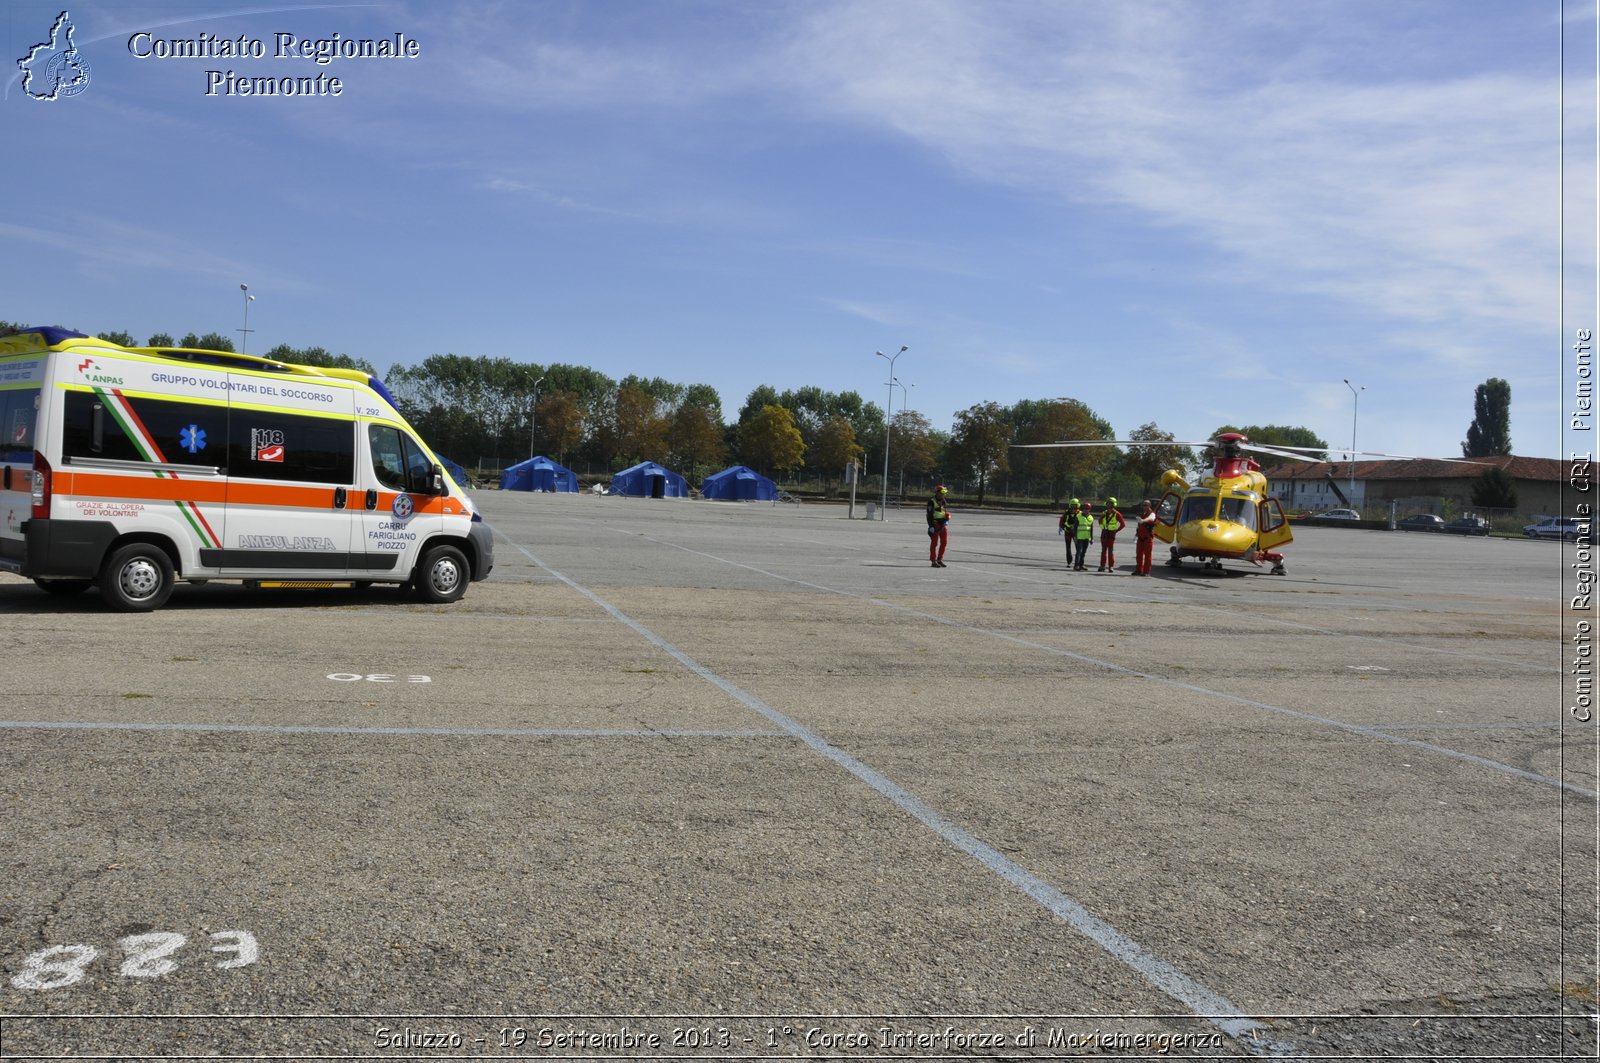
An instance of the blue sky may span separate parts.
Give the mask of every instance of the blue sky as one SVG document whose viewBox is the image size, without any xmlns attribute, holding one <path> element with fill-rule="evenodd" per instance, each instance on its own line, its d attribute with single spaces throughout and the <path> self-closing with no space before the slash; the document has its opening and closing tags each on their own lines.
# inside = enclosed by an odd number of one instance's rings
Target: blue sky
<svg viewBox="0 0 1600 1063">
<path fill-rule="evenodd" d="M 7 137 L 2 318 L 135 333 L 236 332 L 244 324 L 240 283 L 250 284 L 250 349 L 319 345 L 388 367 L 445 352 L 575 364 L 716 387 L 731 418 L 755 385 L 853 390 L 882 406 L 889 352 L 912 405 L 941 428 L 973 402 L 1072 396 L 1125 432 L 1151 420 L 1182 438 L 1202 438 L 1221 423 L 1299 424 L 1348 447 L 1358 385 L 1360 449 L 1454 456 L 1471 418 L 1474 387 L 1493 375 L 1512 381 L 1514 450 L 1553 457 L 1564 449 L 1560 134 L 1568 126 L 1567 311 L 1593 314 L 1594 4 L 1577 0 L 1299 0 L 1295 1 L 901 0 L 271 4 L 119 2 L 68 6 L 91 83 L 77 96 L 29 100 L 13 74 L 0 105 Z M 276 34 L 415 39 L 418 58 L 313 61 L 273 55 Z M 209 69 L 250 77 L 340 77 L 340 97 L 207 96 Z M 141 30 L 158 40 L 244 37 L 264 42 L 266 58 L 137 58 L 128 39 Z M 8 69 L 49 31 L 63 1 L 11 0 L 0 23 Z M 1563 12 L 1585 61 L 1559 77 Z"/>
</svg>

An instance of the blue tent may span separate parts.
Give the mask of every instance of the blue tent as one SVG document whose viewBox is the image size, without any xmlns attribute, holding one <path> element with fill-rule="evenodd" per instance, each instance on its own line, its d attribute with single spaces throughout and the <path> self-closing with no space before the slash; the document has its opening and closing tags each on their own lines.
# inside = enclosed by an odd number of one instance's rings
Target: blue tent
<svg viewBox="0 0 1600 1063">
<path fill-rule="evenodd" d="M 610 489 L 612 494 L 656 498 L 680 498 L 688 496 L 688 485 L 682 476 L 655 463 L 646 461 L 614 474 Z"/>
<path fill-rule="evenodd" d="M 503 470 L 500 489 L 544 492 L 577 493 L 579 489 L 575 473 L 543 456 L 537 456 Z"/>
<path fill-rule="evenodd" d="M 742 465 L 736 465 L 707 477 L 702 484 L 702 496 L 707 499 L 773 501 L 777 495 L 777 488 L 772 480 Z"/>
</svg>

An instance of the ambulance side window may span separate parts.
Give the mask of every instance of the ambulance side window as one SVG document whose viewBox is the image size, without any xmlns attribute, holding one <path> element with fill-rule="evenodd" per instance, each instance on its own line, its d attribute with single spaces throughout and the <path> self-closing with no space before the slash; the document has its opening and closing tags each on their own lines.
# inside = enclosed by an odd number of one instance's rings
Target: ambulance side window
<svg viewBox="0 0 1600 1063">
<path fill-rule="evenodd" d="M 228 465 L 227 440 L 228 408 L 149 397 L 134 397 L 121 394 L 69 391 L 64 402 L 63 452 L 67 457 L 213 466 L 225 471 Z"/>
<path fill-rule="evenodd" d="M 382 486 L 397 491 L 406 491 L 405 473 L 406 464 L 402 433 L 394 427 L 378 424 L 368 424 L 368 434 L 374 475 Z"/>
<path fill-rule="evenodd" d="M 414 439 L 399 429 L 389 425 L 369 424 L 368 431 L 374 473 L 380 484 L 393 490 L 411 493 L 430 493 L 430 477 L 432 464 Z"/>
<path fill-rule="evenodd" d="M 11 461 L 29 461 L 34 444 L 33 439 L 36 416 L 36 404 L 40 391 L 38 386 L 0 392 L 0 448 L 0 460 Z"/>
<path fill-rule="evenodd" d="M 232 475 L 259 479 L 345 485 L 353 484 L 355 428 L 354 421 L 235 407 L 228 436 Z"/>
</svg>

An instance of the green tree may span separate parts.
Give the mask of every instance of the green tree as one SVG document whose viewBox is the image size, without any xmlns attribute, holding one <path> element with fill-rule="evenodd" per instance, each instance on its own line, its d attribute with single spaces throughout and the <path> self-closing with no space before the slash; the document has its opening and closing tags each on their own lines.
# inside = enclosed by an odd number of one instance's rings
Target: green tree
<svg viewBox="0 0 1600 1063">
<path fill-rule="evenodd" d="M 191 332 L 185 335 L 178 345 L 185 349 L 190 349 L 227 352 L 234 352 L 233 342 L 229 338 L 213 332 L 200 336 Z"/>
<path fill-rule="evenodd" d="M 1059 503 L 1068 490 L 1082 494 L 1091 494 L 1120 456 L 1120 451 L 1110 446 L 1043 448 L 1018 450 L 1015 456 L 1017 466 L 1027 475 L 1047 479 L 1053 500 Z M 1018 443 L 1033 445 L 1065 441 L 1111 440 L 1114 436 L 1111 425 L 1078 399 L 1051 400 L 1024 400 L 1011 409 L 1011 421 L 1016 426 Z"/>
<path fill-rule="evenodd" d="M 724 430 L 715 407 L 686 400 L 670 416 L 667 431 L 667 452 L 672 465 L 698 482 L 724 464 L 726 451 Z"/>
<path fill-rule="evenodd" d="M 766 405 L 781 405 L 779 394 L 776 389 L 769 385 L 759 385 L 749 393 L 738 414 L 737 422 L 740 426 L 761 412 Z"/>
<path fill-rule="evenodd" d="M 1463 457 L 1471 458 L 1511 455 L 1510 418 L 1511 388 L 1506 380 L 1492 377 L 1475 389 L 1473 420 L 1467 430 L 1467 438 L 1462 444 Z"/>
<path fill-rule="evenodd" d="M 431 444 L 442 451 L 464 455 L 524 455 L 530 442 L 528 423 L 539 366 L 502 359 L 443 354 L 429 356 L 420 366 L 392 368 L 384 381 L 405 416 Z"/>
<path fill-rule="evenodd" d="M 1473 482 L 1471 489 L 1471 500 L 1475 506 L 1491 509 L 1516 509 L 1518 498 L 1513 479 L 1505 469 L 1498 466 L 1489 466 L 1483 470 Z"/>
<path fill-rule="evenodd" d="M 1162 431 L 1153 421 L 1134 430 L 1129 436 L 1129 440 L 1145 442 L 1153 445 L 1129 447 L 1122 461 L 1123 471 L 1141 484 L 1141 497 L 1151 498 L 1157 481 L 1168 470 L 1184 471 L 1196 462 L 1196 456 L 1191 448 L 1176 444 L 1174 436 L 1169 432 Z"/>
<path fill-rule="evenodd" d="M 779 404 L 769 404 L 740 424 L 739 432 L 739 451 L 745 463 L 768 475 L 801 467 L 805 454 L 804 442 L 789 410 Z"/>
<path fill-rule="evenodd" d="M 891 460 L 903 479 L 906 472 L 916 475 L 925 475 L 937 469 L 942 442 L 926 417 L 914 410 L 904 409 L 894 414 L 890 429 L 891 445 Z"/>
<path fill-rule="evenodd" d="M 557 462 L 565 464 L 569 453 L 575 450 L 582 442 L 584 430 L 584 412 L 577 395 L 568 391 L 547 391 L 540 395 L 536 410 L 538 436 L 546 440 L 555 453 Z"/>
<path fill-rule="evenodd" d="M 618 467 L 630 466 L 642 460 L 660 460 L 666 456 L 667 421 L 661 412 L 662 401 L 637 378 L 629 378 L 618 386 L 611 406 L 609 418 L 599 426 L 600 435 L 606 440 L 604 447 L 610 462 Z"/>
<path fill-rule="evenodd" d="M 343 354 L 335 355 L 320 346 L 300 349 L 294 348 L 287 344 L 280 344 L 267 352 L 264 357 L 280 362 L 317 367 L 324 367 L 348 369 L 359 371 L 371 376 L 377 376 L 377 372 L 370 362 Z"/>
<path fill-rule="evenodd" d="M 1013 427 L 1004 408 L 991 401 L 978 404 L 957 413 L 947 456 L 956 467 L 977 481 L 977 506 L 983 504 L 988 483 L 997 474 L 1010 470 L 1009 449 L 1013 433 Z"/>
<path fill-rule="evenodd" d="M 1308 428 L 1272 425 L 1238 428 L 1226 424 L 1212 432 L 1212 438 L 1224 433 L 1235 432 L 1245 435 L 1251 443 L 1267 446 L 1294 448 L 1309 448 L 1304 456 L 1306 461 L 1326 461 L 1328 444 Z M 1200 463 L 1209 467 L 1215 460 L 1215 447 L 1208 446 L 1201 451 Z"/>
<path fill-rule="evenodd" d="M 152 334 L 145 346 L 152 347 L 171 347 L 175 346 L 173 338 L 170 334 L 162 333 Z"/>
<path fill-rule="evenodd" d="M 136 347 L 137 343 L 132 334 L 125 331 L 109 331 L 97 333 L 97 338 L 126 347 Z"/>
<path fill-rule="evenodd" d="M 848 419 L 840 415 L 834 415 L 818 431 L 814 444 L 806 450 L 813 467 L 821 470 L 825 485 L 835 476 L 842 476 L 845 467 L 852 462 L 860 462 L 865 452 L 857 442 L 854 428 Z"/>
</svg>

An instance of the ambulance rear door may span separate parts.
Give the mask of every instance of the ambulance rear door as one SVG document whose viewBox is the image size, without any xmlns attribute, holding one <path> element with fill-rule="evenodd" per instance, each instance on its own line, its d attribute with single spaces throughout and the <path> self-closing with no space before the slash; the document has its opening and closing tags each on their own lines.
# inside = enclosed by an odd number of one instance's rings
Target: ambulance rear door
<svg viewBox="0 0 1600 1063">
<path fill-rule="evenodd" d="M 25 543 L 21 526 L 31 515 L 31 481 L 39 400 L 47 359 L 42 354 L 34 358 L 0 360 L 0 564 L 13 568 L 21 564 L 25 553 Z"/>
<path fill-rule="evenodd" d="M 226 540 L 221 555 L 222 574 L 238 578 L 345 578 L 357 569 L 353 558 L 356 432 L 351 388 L 295 377 L 263 373 L 229 373 L 228 469 Z"/>
</svg>

